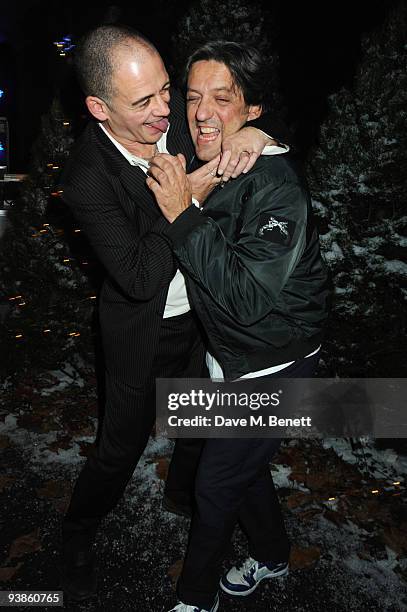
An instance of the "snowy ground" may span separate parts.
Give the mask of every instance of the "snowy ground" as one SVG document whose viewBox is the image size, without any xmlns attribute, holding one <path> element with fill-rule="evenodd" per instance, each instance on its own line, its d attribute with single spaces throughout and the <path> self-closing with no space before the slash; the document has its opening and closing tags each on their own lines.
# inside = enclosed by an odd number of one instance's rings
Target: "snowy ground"
<svg viewBox="0 0 407 612">
<path fill-rule="evenodd" d="M 293 441 L 283 446 L 272 468 L 275 481 L 278 486 L 293 547 L 290 576 L 262 584 L 252 596 L 240 602 L 222 594 L 220 610 L 234 612 L 246 610 L 290 612 L 395 611 L 407 610 L 407 512 L 405 504 L 404 478 L 407 471 L 407 460 L 392 450 L 377 450 L 367 439 L 354 450 L 346 440 L 328 440 L 324 443 Z M 54 373 L 36 381 L 25 380 L 16 390 L 3 389 L 0 405 L 0 449 L 3 469 L 0 478 L 1 508 L 0 589 L 53 590 L 59 587 L 58 570 L 61 520 L 75 477 L 92 443 L 96 422 L 95 400 L 89 393 L 90 384 L 75 383 Z M 161 509 L 161 497 L 172 442 L 152 438 L 120 505 L 104 522 L 98 536 L 97 547 L 100 584 L 98 597 L 85 604 L 65 604 L 65 610 L 116 612 L 164 612 L 176 601 L 172 585 L 178 574 L 188 532 L 188 520 L 170 515 Z M 236 532 L 233 546 L 224 567 L 246 555 L 246 544 L 240 532 Z"/>
</svg>

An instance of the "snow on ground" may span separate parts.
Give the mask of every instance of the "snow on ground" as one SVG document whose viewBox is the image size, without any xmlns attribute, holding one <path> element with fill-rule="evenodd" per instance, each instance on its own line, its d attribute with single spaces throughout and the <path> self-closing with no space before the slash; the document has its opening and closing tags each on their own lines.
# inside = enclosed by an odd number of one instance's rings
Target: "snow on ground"
<svg viewBox="0 0 407 612">
<path fill-rule="evenodd" d="M 298 440 L 286 442 L 272 467 L 273 478 L 279 491 L 293 548 L 289 577 L 264 582 L 253 595 L 239 602 L 222 594 L 220 610 L 236 612 L 245 610 L 291 612 L 340 612 L 372 610 L 387 612 L 407 610 L 407 585 L 401 574 L 407 575 L 407 563 L 404 554 L 378 541 L 373 528 L 376 523 L 385 521 L 384 514 L 374 515 L 385 507 L 388 516 L 388 498 L 383 497 L 383 505 L 372 506 L 373 501 L 355 488 L 363 486 L 365 476 L 358 478 L 356 469 L 361 466 L 391 492 L 393 482 L 400 482 L 397 490 L 402 490 L 407 472 L 407 459 L 390 449 L 378 450 L 368 438 L 354 454 L 349 441 L 341 439 L 314 445 Z M 5 568 L 17 568 L 11 579 L 0 584 L 1 589 L 54 589 L 58 587 L 58 571 L 61 517 L 69 497 L 69 493 L 97 426 L 94 416 L 67 437 L 63 416 L 54 412 L 71 403 L 69 418 L 78 411 L 78 386 L 67 378 L 54 384 L 48 394 L 38 393 L 35 404 L 37 412 L 46 414 L 46 421 L 22 421 L 24 402 L 16 401 L 0 407 L 0 447 L 2 454 L 3 476 L 9 482 L 2 481 L 1 560 L 0 579 Z M 165 473 L 173 442 L 152 437 L 120 504 L 103 522 L 97 537 L 97 550 L 100 584 L 98 597 L 86 603 L 64 605 L 67 610 L 107 612 L 166 612 L 176 600 L 169 574 L 176 577 L 187 540 L 189 520 L 166 513 L 161 507 Z M 245 537 L 237 530 L 225 567 L 247 556 L 247 547 Z M 11 543 L 27 533 L 32 535 L 31 545 L 18 556 L 10 558 Z M 334 478 L 340 461 L 344 481 L 350 473 L 355 483 L 351 489 Z M 362 518 L 366 508 L 372 508 L 372 520 Z M 395 522 L 385 528 L 386 533 L 401 525 Z M 365 486 L 371 488 L 371 480 Z"/>
</svg>

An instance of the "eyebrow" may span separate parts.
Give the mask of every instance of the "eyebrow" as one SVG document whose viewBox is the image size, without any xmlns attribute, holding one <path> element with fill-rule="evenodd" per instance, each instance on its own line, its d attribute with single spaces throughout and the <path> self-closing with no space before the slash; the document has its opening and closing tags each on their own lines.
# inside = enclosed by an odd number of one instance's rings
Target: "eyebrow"
<svg viewBox="0 0 407 612">
<path fill-rule="evenodd" d="M 216 87 L 211 89 L 211 91 L 217 91 L 217 92 L 221 91 L 225 91 L 229 93 L 233 93 L 233 89 L 225 86 L 221 86 L 223 87 Z M 200 93 L 199 90 L 194 89 L 192 88 L 188 88 L 187 91 L 189 92 Z"/>
<path fill-rule="evenodd" d="M 135 106 L 139 104 L 148 100 L 154 96 L 154 94 L 150 94 L 150 95 L 145 96 L 133 102 L 132 102 L 131 106 Z M 160 90 L 161 91 L 170 86 L 170 81 L 167 81 Z"/>
</svg>

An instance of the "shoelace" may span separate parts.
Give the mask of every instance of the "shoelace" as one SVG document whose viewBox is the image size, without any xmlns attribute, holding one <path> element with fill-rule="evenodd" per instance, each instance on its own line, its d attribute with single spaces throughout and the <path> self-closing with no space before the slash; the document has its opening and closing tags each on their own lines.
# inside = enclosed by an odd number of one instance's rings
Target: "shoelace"
<svg viewBox="0 0 407 612">
<path fill-rule="evenodd" d="M 255 564 L 256 562 L 250 557 L 244 561 L 241 565 L 239 565 L 237 569 L 242 570 L 243 572 L 243 578 L 246 579 L 252 576 L 255 570 Z"/>
</svg>

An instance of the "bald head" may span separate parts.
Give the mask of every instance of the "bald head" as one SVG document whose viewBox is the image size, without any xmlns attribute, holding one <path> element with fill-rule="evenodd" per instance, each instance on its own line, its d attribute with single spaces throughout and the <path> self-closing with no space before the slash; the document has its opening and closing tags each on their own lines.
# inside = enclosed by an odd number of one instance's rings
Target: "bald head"
<svg viewBox="0 0 407 612">
<path fill-rule="evenodd" d="M 143 63 L 152 54 L 159 55 L 153 44 L 140 34 L 128 27 L 108 25 L 99 27 L 89 32 L 81 41 L 75 50 L 75 63 L 80 84 L 85 96 L 95 96 L 109 103 L 114 95 L 114 75 L 122 61 L 131 58 L 136 62 Z"/>
</svg>

